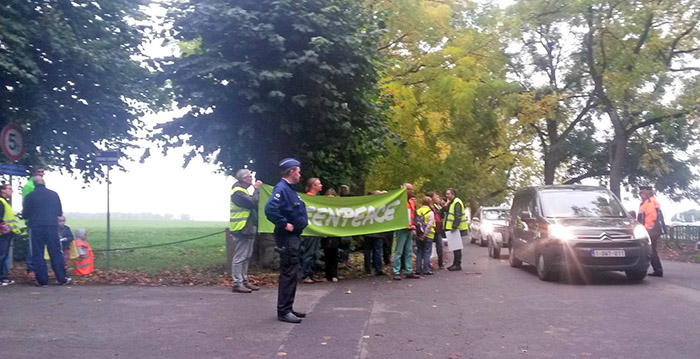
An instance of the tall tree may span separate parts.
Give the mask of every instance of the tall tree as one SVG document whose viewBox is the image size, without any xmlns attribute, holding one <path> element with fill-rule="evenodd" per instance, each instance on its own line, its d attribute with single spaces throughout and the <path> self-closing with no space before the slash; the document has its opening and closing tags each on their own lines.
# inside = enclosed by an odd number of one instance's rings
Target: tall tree
<svg viewBox="0 0 700 359">
<path fill-rule="evenodd" d="M 162 135 L 167 141 L 165 149 L 187 142 L 195 147 L 187 159 L 199 155 L 213 161 L 230 173 L 244 166 L 249 166 L 258 172 L 258 177 L 266 181 L 275 181 L 278 176 L 277 164 L 282 157 L 296 157 L 302 161 L 304 175 L 322 177 L 325 183 L 332 185 L 361 181 L 375 157 L 384 151 L 384 141 L 388 133 L 383 105 L 377 88 L 376 49 L 379 30 L 360 2 L 348 0 L 178 0 L 172 15 L 174 19 L 173 35 L 186 45 L 187 51 L 183 56 L 172 58 L 164 66 L 165 74 L 172 85 L 175 102 L 189 110 L 185 115 L 162 126 Z"/>
<path fill-rule="evenodd" d="M 139 119 L 149 108 L 157 108 L 162 96 L 155 86 L 147 69 L 149 62 L 142 54 L 143 32 L 147 27 L 144 22 L 145 16 L 140 2 L 125 0 L 75 0 L 71 1 L 9 0 L 0 5 L 0 82 L 4 85 L 0 92 L 0 125 L 14 123 L 22 126 L 26 134 L 27 154 L 20 162 L 31 164 L 38 163 L 62 170 L 80 172 L 85 180 L 102 174 L 101 167 L 93 161 L 95 150 L 130 146 L 135 130 L 141 126 Z"/>
<path fill-rule="evenodd" d="M 519 101 L 518 118 L 521 124 L 537 135 L 544 164 L 544 184 L 553 184 L 558 170 L 576 155 L 576 149 L 583 144 L 572 145 L 575 136 L 579 141 L 587 138 L 593 142 L 593 137 L 578 136 L 577 132 L 591 120 L 590 115 L 597 103 L 591 89 L 587 89 L 582 79 L 581 65 L 574 47 L 566 45 L 580 40 L 582 36 L 571 29 L 572 7 L 569 0 L 536 0 L 519 2 L 508 8 L 505 24 L 512 38 L 509 42 L 510 56 L 512 60 L 509 67 L 511 75 L 519 81 L 522 91 Z"/>
<path fill-rule="evenodd" d="M 700 70 L 696 63 L 700 60 L 700 3 L 693 0 L 651 1 L 634 0 L 630 1 L 588 1 L 580 3 L 578 20 L 571 26 L 580 26 L 584 34 L 580 59 L 587 65 L 587 74 L 597 100 L 600 104 L 600 112 L 611 122 L 610 171 L 610 186 L 612 191 L 619 195 L 621 185 L 625 179 L 625 165 L 628 160 L 630 141 L 633 137 L 662 140 L 664 129 L 679 128 L 680 141 L 665 141 L 666 149 L 681 150 L 696 142 L 698 138 L 687 135 L 697 124 L 700 93 L 697 86 Z M 659 182 L 664 173 L 640 172 L 626 174 L 646 182 Z M 665 158 L 671 160 L 680 168 L 687 167 L 688 163 L 671 155 Z"/>
<path fill-rule="evenodd" d="M 401 141 L 390 144 L 391 153 L 376 163 L 369 183 L 374 187 L 387 188 L 405 181 L 413 182 L 419 190 L 442 190 L 447 187 L 456 187 L 463 197 L 475 203 L 501 203 L 515 174 L 512 170 L 522 160 L 529 161 L 514 147 L 521 147 L 513 139 L 518 136 L 507 119 L 512 115 L 515 90 L 505 79 L 504 64 L 505 58 L 500 50 L 500 43 L 489 16 L 480 16 L 477 6 L 470 2 L 462 1 L 442 2 L 407 0 L 394 2 L 378 1 L 374 4 L 390 13 L 387 23 L 389 29 L 380 48 L 390 66 L 386 69 L 382 89 L 394 98 L 392 129 L 401 136 Z"/>
</svg>

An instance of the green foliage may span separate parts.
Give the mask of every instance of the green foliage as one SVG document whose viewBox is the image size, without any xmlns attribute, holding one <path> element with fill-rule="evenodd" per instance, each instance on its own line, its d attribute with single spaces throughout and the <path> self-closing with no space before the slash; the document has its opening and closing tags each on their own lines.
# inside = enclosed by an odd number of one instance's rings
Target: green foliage
<svg viewBox="0 0 700 359">
<path fill-rule="evenodd" d="M 368 181 L 368 188 L 393 188 L 404 182 L 412 182 L 418 193 L 430 190 L 443 191 L 448 187 L 455 187 L 462 198 L 476 204 L 500 204 L 524 172 L 515 173 L 511 170 L 519 164 L 529 167 L 528 150 L 520 151 L 521 131 L 509 123 L 508 118 L 513 114 L 516 89 L 505 78 L 505 61 L 497 34 L 489 23 L 492 14 L 488 12 L 478 13 L 473 3 L 461 1 L 434 2 L 430 1 L 373 1 L 375 11 L 387 12 L 388 33 L 383 37 L 381 48 L 388 64 L 382 89 L 394 99 L 392 130 L 402 138 L 400 142 L 389 142 L 391 152 L 377 162 Z"/>
<path fill-rule="evenodd" d="M 138 60 L 143 37 L 139 2 L 124 0 L 69 1 L 9 0 L 0 5 L 0 82 L 4 85 L 0 92 L 0 125 L 15 123 L 23 126 L 28 152 L 21 162 L 30 164 L 39 163 L 63 170 L 80 172 L 85 180 L 102 174 L 101 167 L 92 161 L 95 150 L 126 147 L 133 136 L 133 130 L 140 127 L 139 117 L 150 107 L 155 108 L 161 96 L 150 80 L 145 60 Z"/>
<path fill-rule="evenodd" d="M 297 157 L 302 163 L 302 171 L 307 176 L 321 177 L 325 183 L 333 186 L 362 178 L 375 157 L 384 151 L 384 141 L 388 132 L 385 122 L 385 109 L 377 89 L 376 41 L 379 31 L 360 3 L 353 0 L 252 1 L 208 0 L 177 1 L 172 13 L 175 39 L 185 43 L 198 38 L 198 50 L 185 56 L 172 58 L 164 65 L 165 77 L 171 81 L 175 100 L 182 107 L 190 107 L 184 116 L 162 126 L 162 138 L 166 140 L 165 150 L 188 142 L 196 148 L 186 159 L 199 155 L 218 164 L 229 174 L 246 165 L 259 172 L 257 177 L 272 183 L 278 178 L 277 164 L 282 157 Z"/>
</svg>

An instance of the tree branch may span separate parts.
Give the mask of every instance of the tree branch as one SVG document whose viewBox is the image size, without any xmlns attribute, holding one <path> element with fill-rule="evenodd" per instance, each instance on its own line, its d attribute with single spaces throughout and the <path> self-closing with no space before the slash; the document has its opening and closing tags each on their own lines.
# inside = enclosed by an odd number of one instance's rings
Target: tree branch
<svg viewBox="0 0 700 359">
<path fill-rule="evenodd" d="M 387 45 L 377 48 L 377 51 L 382 51 L 394 46 L 395 45 L 403 40 L 409 34 L 403 34 L 396 39 L 392 41 L 390 41 Z"/>
<path fill-rule="evenodd" d="M 665 115 L 649 119 L 641 122 L 632 126 L 627 130 L 627 135 L 631 134 L 637 130 L 637 129 L 645 127 L 668 120 L 673 119 L 684 117 L 690 113 L 688 110 L 681 112 L 669 115 Z"/>
</svg>

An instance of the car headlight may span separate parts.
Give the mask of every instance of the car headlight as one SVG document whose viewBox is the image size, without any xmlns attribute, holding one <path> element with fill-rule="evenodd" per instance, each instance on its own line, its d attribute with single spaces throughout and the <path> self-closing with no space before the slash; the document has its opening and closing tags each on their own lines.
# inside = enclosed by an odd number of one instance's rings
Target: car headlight
<svg viewBox="0 0 700 359">
<path fill-rule="evenodd" d="M 482 227 L 485 233 L 490 234 L 492 234 L 494 230 L 494 228 L 493 224 L 486 222 L 488 223 L 482 223 Z"/>
<path fill-rule="evenodd" d="M 549 225 L 549 234 L 550 238 L 554 238 L 558 239 L 562 241 L 567 241 L 571 240 L 575 238 L 573 232 L 566 227 L 558 224 Z"/>
<path fill-rule="evenodd" d="M 637 224 L 634 229 L 634 232 L 633 232 L 635 239 L 640 240 L 644 240 L 645 238 L 650 245 L 650 237 L 647 230 L 646 229 L 643 225 L 639 224 Z"/>
</svg>

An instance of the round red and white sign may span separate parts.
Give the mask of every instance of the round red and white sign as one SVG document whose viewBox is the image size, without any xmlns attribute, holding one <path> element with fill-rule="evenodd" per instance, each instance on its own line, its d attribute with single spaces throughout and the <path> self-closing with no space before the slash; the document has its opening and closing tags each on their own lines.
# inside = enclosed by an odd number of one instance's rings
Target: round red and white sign
<svg viewBox="0 0 700 359">
<path fill-rule="evenodd" d="M 19 160 L 25 152 L 25 146 L 22 128 L 14 124 L 9 124 L 4 126 L 0 135 L 0 144 L 4 153 L 10 160 L 15 161 Z"/>
</svg>

